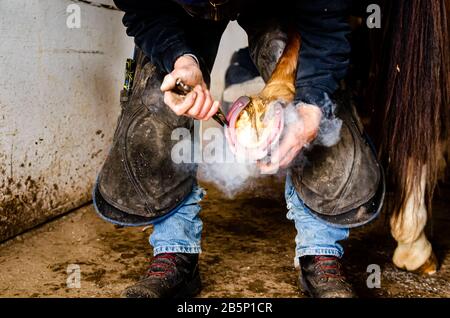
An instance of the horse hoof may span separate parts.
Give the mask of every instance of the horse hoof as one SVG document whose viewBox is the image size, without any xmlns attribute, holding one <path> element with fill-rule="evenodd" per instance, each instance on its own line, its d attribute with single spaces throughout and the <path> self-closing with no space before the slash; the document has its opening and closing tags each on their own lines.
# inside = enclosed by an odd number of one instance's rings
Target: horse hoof
<svg viewBox="0 0 450 318">
<path fill-rule="evenodd" d="M 417 269 L 412 272 L 414 272 L 423 275 L 432 275 L 436 273 L 438 268 L 438 261 L 436 256 L 434 252 L 432 251 L 430 256 L 424 264 Z"/>
</svg>

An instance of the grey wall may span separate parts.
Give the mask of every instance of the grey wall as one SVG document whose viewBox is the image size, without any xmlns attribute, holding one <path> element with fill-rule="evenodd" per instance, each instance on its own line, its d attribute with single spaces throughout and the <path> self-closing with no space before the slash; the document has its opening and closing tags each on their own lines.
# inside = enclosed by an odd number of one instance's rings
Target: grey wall
<svg viewBox="0 0 450 318">
<path fill-rule="evenodd" d="M 132 53 L 132 42 L 125 36 L 120 19 L 122 15 L 119 11 L 78 3 L 81 9 L 81 29 L 68 29 L 66 23 L 68 5 L 77 2 L 62 0 L 0 0 L 0 213 L 0 240 L 5 239 L 61 213 L 65 212 L 90 200 L 90 192 L 98 168 L 103 160 L 110 142 L 119 108 L 118 94 L 123 80 L 124 59 Z M 107 5 L 113 2 L 103 0 Z"/>
</svg>

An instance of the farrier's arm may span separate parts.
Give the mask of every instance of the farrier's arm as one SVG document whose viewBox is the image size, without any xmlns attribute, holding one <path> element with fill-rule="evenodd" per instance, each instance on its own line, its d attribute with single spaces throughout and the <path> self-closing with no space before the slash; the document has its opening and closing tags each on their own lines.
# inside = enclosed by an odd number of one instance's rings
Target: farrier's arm
<svg viewBox="0 0 450 318">
<path fill-rule="evenodd" d="M 330 95 L 334 93 L 338 87 L 339 82 L 346 74 L 349 63 L 350 45 L 347 37 L 351 31 L 348 22 L 351 0 L 316 0 L 314 1 L 295 1 L 296 13 L 295 20 L 302 39 L 302 46 L 300 51 L 299 64 L 296 83 L 296 95 L 295 99 L 298 103 L 301 101 L 321 107 L 324 114 L 329 115 L 330 110 L 324 100 L 324 93 Z"/>
<path fill-rule="evenodd" d="M 186 42 L 185 32 L 180 17 L 183 13 L 183 9 L 172 1 L 164 0 L 113 0 L 117 7 L 125 12 L 123 19 L 123 23 L 126 27 L 126 31 L 129 36 L 134 37 L 135 43 L 151 60 L 160 70 L 169 73 L 173 70 L 173 66 L 177 58 L 185 54 L 194 54 L 193 50 Z"/>
<path fill-rule="evenodd" d="M 318 136 L 321 119 L 331 117 L 331 105 L 325 96 L 333 94 L 338 87 L 339 82 L 345 75 L 349 62 L 350 47 L 347 37 L 349 30 L 347 19 L 350 6 L 350 0 L 303 0 L 294 2 L 295 8 L 294 19 L 302 40 L 297 71 L 295 103 L 303 102 L 297 110 L 303 121 L 297 121 L 290 125 L 278 147 L 272 154 L 270 163 L 260 163 L 259 167 L 263 173 L 269 173 L 288 166 L 300 152 L 304 146 L 312 142 Z"/>
<path fill-rule="evenodd" d="M 172 1 L 166 0 L 114 0 L 116 5 L 125 12 L 123 22 L 127 29 L 127 35 L 134 37 L 136 45 L 141 49 L 160 70 L 167 73 L 161 85 L 161 90 L 164 94 L 164 102 L 178 115 L 183 115 L 202 120 L 209 120 L 218 110 L 221 104 L 213 98 L 204 80 L 203 74 L 197 59 L 195 50 L 187 44 L 185 30 L 187 25 L 182 21 L 186 14 L 181 7 Z M 183 98 L 172 92 L 177 79 L 181 79 L 186 84 L 195 88 L 188 94 Z M 190 53 L 194 56 L 183 56 Z"/>
</svg>

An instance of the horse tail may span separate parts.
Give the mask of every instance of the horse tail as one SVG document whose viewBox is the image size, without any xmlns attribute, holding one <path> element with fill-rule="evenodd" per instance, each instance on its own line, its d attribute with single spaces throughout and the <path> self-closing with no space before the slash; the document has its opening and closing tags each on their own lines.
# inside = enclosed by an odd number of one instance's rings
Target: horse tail
<svg viewBox="0 0 450 318">
<path fill-rule="evenodd" d="M 373 45 L 371 75 L 371 94 L 368 100 L 376 114 L 373 122 L 380 131 L 379 143 L 380 156 L 385 165 L 391 188 L 394 195 L 391 212 L 398 217 L 405 207 L 406 199 L 414 193 L 413 188 L 419 185 L 424 171 L 426 178 L 425 203 L 430 214 L 433 194 L 437 183 L 439 170 L 442 165 L 440 161 L 443 152 L 442 145 L 448 143 L 450 96 L 449 19 L 450 0 L 413 0 L 387 0 L 382 5 L 382 29 L 375 34 L 378 38 L 378 45 Z M 416 198 L 415 203 L 419 204 L 421 198 Z"/>
</svg>

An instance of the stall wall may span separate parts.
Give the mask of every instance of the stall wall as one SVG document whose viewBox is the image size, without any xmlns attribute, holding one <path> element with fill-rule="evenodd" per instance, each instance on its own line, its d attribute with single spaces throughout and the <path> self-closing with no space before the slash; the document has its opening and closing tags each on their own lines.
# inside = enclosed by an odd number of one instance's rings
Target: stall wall
<svg viewBox="0 0 450 318">
<path fill-rule="evenodd" d="M 125 36 L 121 20 L 122 13 L 112 7 L 112 1 L 100 1 L 89 3 L 60 0 L 0 0 L 0 234 L 1 241 L 89 201 L 94 178 L 108 150 L 119 109 L 119 93 L 123 78 L 124 59 L 132 53 L 132 41 Z M 80 28 L 68 28 L 78 21 L 73 20 L 73 4 L 80 8 Z"/>
</svg>

